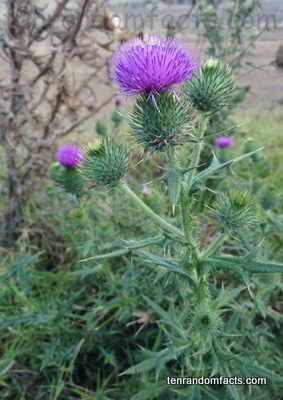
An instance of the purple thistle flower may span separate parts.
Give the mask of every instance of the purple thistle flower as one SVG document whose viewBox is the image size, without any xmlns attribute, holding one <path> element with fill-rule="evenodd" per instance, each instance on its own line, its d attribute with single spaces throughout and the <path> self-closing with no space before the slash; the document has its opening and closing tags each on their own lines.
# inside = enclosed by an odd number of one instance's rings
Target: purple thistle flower
<svg viewBox="0 0 283 400">
<path fill-rule="evenodd" d="M 76 167 L 82 160 L 82 151 L 78 146 L 69 144 L 64 144 L 58 148 L 56 156 L 56 160 L 63 166 L 67 167 L 72 168 Z"/>
<path fill-rule="evenodd" d="M 215 141 L 215 146 L 222 148 L 226 147 L 230 147 L 232 144 L 232 138 L 228 136 L 220 136 L 222 137 L 218 137 Z"/>
<path fill-rule="evenodd" d="M 144 41 L 140 38 L 136 38 L 123 44 L 120 48 L 115 50 L 110 62 L 110 76 L 119 87 L 121 94 L 128 96 L 138 95 L 143 92 L 148 93 L 154 99 L 154 95 L 164 91 L 170 91 L 174 92 L 174 86 L 190 78 L 193 72 L 198 68 L 199 64 L 194 53 L 190 49 L 187 45 L 172 37 L 163 38 L 157 37 L 146 37 Z"/>
<path fill-rule="evenodd" d="M 120 106 L 122 102 L 120 98 L 118 96 L 115 100 L 115 104 L 118 108 Z"/>
</svg>

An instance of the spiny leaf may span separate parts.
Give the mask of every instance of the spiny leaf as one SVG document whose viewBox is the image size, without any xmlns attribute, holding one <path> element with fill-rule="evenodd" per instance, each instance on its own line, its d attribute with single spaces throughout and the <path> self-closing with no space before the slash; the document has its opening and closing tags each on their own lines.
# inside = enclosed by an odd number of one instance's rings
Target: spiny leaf
<svg viewBox="0 0 283 400">
<path fill-rule="evenodd" d="M 239 257 L 224 255 L 214 256 L 208 259 L 209 264 L 213 265 L 216 269 L 230 269 L 237 272 L 237 269 L 242 269 L 246 272 L 253 273 L 283 273 L 283 264 L 278 263 L 274 262 L 269 262 L 255 259 L 251 259 L 246 257 Z"/>
<path fill-rule="evenodd" d="M 124 241 L 129 249 L 138 249 L 142 248 L 147 247 L 154 244 L 161 244 L 164 242 L 165 238 L 162 236 L 158 236 L 154 237 L 149 237 L 149 238 L 137 241 Z"/>
<path fill-rule="evenodd" d="M 91 260 L 98 260 L 110 258 L 113 258 L 125 255 L 130 253 L 132 251 L 128 249 L 123 249 L 115 251 L 100 255 L 90 257 L 86 259 L 81 260 L 78 262 L 83 262 Z"/>
<path fill-rule="evenodd" d="M 221 164 L 220 163 L 214 154 L 213 155 L 213 159 L 211 165 L 206 169 L 197 174 L 194 178 L 192 182 L 192 186 L 195 190 L 196 189 L 198 185 L 202 183 L 210 177 L 222 169 L 227 167 L 231 167 L 232 165 L 245 159 L 262 150 L 262 148 L 261 148 L 252 152 L 245 154 L 234 159 Z"/>
<path fill-rule="evenodd" d="M 159 265 L 165 268 L 169 271 L 180 275 L 186 277 L 192 284 L 196 284 L 195 283 L 191 275 L 178 264 L 172 260 L 170 259 L 165 259 L 154 255 L 144 251 L 140 251 L 139 253 L 144 256 L 148 260 L 152 261 L 154 264 Z M 148 265 L 151 266 L 151 265 L 152 264 Z"/>
<path fill-rule="evenodd" d="M 175 315 L 173 310 L 170 314 L 164 310 L 157 304 L 145 296 L 143 296 L 143 297 L 149 305 L 158 315 L 162 320 L 164 322 L 171 326 L 180 336 L 184 338 L 187 337 L 184 329 L 180 322 Z"/>
</svg>

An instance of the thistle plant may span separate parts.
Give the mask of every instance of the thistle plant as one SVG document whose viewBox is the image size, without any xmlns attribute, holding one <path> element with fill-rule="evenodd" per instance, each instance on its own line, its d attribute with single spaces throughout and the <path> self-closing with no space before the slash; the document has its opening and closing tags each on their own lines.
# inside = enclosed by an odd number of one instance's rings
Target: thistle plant
<svg viewBox="0 0 283 400">
<path fill-rule="evenodd" d="M 82 161 L 82 150 L 77 145 L 66 144 L 59 147 L 57 151 L 56 158 L 57 162 L 53 166 L 50 173 L 51 177 L 54 181 L 56 183 L 62 186 L 66 192 L 80 197 L 83 193 L 84 188 L 84 184 L 83 180 L 81 176 L 78 172 L 78 168 L 77 168 Z"/>
<path fill-rule="evenodd" d="M 253 150 L 232 160 L 221 163 L 214 155 L 212 163 L 206 170 L 198 171 L 200 156 L 208 138 L 204 135 L 210 116 L 228 105 L 235 86 L 235 80 L 230 69 L 217 59 L 210 59 L 200 64 L 187 46 L 172 38 L 165 39 L 154 37 L 129 41 L 114 53 L 111 63 L 111 76 L 118 85 L 121 95 L 137 96 L 132 114 L 124 117 L 132 129 L 132 134 L 136 143 L 144 152 L 164 154 L 167 160 L 167 166 L 162 177 L 157 179 L 164 181 L 169 191 L 169 197 L 173 212 L 170 218 L 156 212 L 137 194 L 127 184 L 125 175 L 130 167 L 130 157 L 125 147 L 108 138 L 92 143 L 84 150 L 79 170 L 83 177 L 95 184 L 124 193 L 145 214 L 145 223 L 147 218 L 156 224 L 156 236 L 139 239 L 130 238 L 117 250 L 117 244 L 113 244 L 113 250 L 107 253 L 97 254 L 83 261 L 88 263 L 128 255 L 141 257 L 143 264 L 172 275 L 180 283 L 172 295 L 178 297 L 179 313 L 175 313 L 175 305 L 168 311 L 147 297 L 145 301 L 150 310 L 157 314 L 159 322 L 167 337 L 160 351 L 145 351 L 148 359 L 124 371 L 124 375 L 155 370 L 157 380 L 168 361 L 177 365 L 172 371 L 180 376 L 262 376 L 267 370 L 258 365 L 246 355 L 233 354 L 234 342 L 230 336 L 228 318 L 234 300 L 243 288 L 227 291 L 217 285 L 219 269 L 235 273 L 250 294 L 250 285 L 256 274 L 283 273 L 283 264 L 259 258 L 260 239 L 253 247 L 248 246 L 246 253 L 232 252 L 225 246 L 236 239 L 240 242 L 248 229 L 253 228 L 258 222 L 256 205 L 248 193 L 242 191 L 217 193 L 211 209 L 216 222 L 214 236 L 210 243 L 201 241 L 201 219 L 195 214 L 196 204 L 207 189 L 206 182 L 220 171 L 257 154 L 258 150 Z M 190 386 L 187 398 L 217 398 L 212 387 L 197 390 Z M 227 385 L 229 396 L 234 399 L 243 398 L 244 388 Z M 269 371 L 269 377 L 282 384 L 281 377 Z"/>
</svg>

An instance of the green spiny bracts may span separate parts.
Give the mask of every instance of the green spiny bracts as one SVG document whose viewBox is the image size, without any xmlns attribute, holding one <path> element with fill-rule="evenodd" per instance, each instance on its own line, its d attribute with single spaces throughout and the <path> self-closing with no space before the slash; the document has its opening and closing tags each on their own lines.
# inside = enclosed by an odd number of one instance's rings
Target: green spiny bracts
<svg viewBox="0 0 283 400">
<path fill-rule="evenodd" d="M 52 167 L 50 172 L 50 176 L 54 182 L 63 187 L 66 192 L 73 194 L 77 196 L 81 196 L 84 191 L 84 181 L 82 176 L 80 175 L 78 167 L 76 168 L 63 167 L 59 163 L 55 163 Z"/>
<path fill-rule="evenodd" d="M 216 59 L 210 58 L 209 60 L 205 61 L 195 73 L 192 78 L 183 84 L 183 90 L 193 107 L 206 114 L 213 114 L 229 104 L 232 92 L 234 91 L 236 86 L 234 77 L 231 70 L 228 66 L 224 66 L 223 62 Z"/>
<path fill-rule="evenodd" d="M 92 143 L 84 149 L 83 161 L 80 167 L 81 173 L 90 181 L 102 186 L 106 186 L 110 188 L 116 186 L 121 179 L 123 178 L 129 167 L 130 162 L 130 158 L 126 149 L 121 144 L 117 144 L 114 140 L 106 138 Z"/>
<path fill-rule="evenodd" d="M 219 195 L 212 205 L 213 211 L 217 219 L 221 225 L 224 230 L 230 230 L 232 231 L 237 229 L 256 225 L 258 221 L 256 217 L 256 208 L 254 203 L 252 199 L 246 192 L 244 193 L 239 192 L 233 193 L 226 193 L 226 192 Z"/>
<path fill-rule="evenodd" d="M 191 118 L 188 106 L 182 99 L 177 100 L 174 94 L 170 92 L 162 92 L 155 96 L 156 105 L 148 98 L 148 94 L 141 94 L 138 98 L 134 107 L 132 115 L 127 121 L 132 128 L 136 143 L 152 153 L 156 151 L 162 151 L 171 146 L 176 146 L 188 141 L 188 131 L 191 126 Z"/>
<path fill-rule="evenodd" d="M 202 306 L 194 312 L 191 322 L 193 331 L 201 338 L 205 340 L 209 338 L 213 338 L 217 336 L 221 332 L 222 326 L 222 321 L 220 316 L 220 312 L 207 305 L 208 306 Z"/>
<path fill-rule="evenodd" d="M 262 193 L 259 200 L 261 206 L 266 210 L 273 210 L 277 208 L 278 204 L 278 200 L 276 195 L 276 191 L 274 186 L 270 186 L 265 188 Z"/>
</svg>

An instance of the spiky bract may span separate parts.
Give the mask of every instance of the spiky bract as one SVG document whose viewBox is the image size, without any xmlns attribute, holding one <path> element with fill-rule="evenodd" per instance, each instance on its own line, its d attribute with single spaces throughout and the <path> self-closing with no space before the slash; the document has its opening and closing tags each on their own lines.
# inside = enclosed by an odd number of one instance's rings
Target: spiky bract
<svg viewBox="0 0 283 400">
<path fill-rule="evenodd" d="M 253 226 L 257 224 L 256 212 L 256 208 L 254 203 L 252 199 L 246 192 L 244 193 L 239 192 L 233 193 L 226 193 L 226 192 L 219 195 L 212 205 L 213 211 L 217 219 L 221 225 L 224 230 L 233 230 L 250 226 Z"/>
<path fill-rule="evenodd" d="M 130 159 L 127 150 L 121 144 L 117 144 L 114 140 L 107 138 L 90 144 L 84 151 L 82 164 L 80 169 L 83 175 L 89 180 L 97 184 L 97 185 L 106 186 L 110 188 L 116 186 L 118 183 L 124 176 L 128 169 L 130 163 Z"/>
<path fill-rule="evenodd" d="M 62 167 L 59 163 L 55 163 L 52 167 L 50 172 L 50 176 L 54 181 L 57 184 L 63 187 L 66 192 L 73 194 L 77 196 L 81 196 L 84 191 L 84 181 L 82 177 L 79 173 L 78 168 Z"/>
<path fill-rule="evenodd" d="M 191 119 L 187 103 L 181 104 L 180 100 L 176 99 L 173 93 L 169 92 L 163 92 L 158 96 L 156 96 L 156 102 L 158 109 L 158 111 L 155 106 L 148 98 L 148 94 L 143 94 L 138 97 L 133 109 L 132 115 L 128 122 L 132 129 L 137 144 L 147 150 L 148 148 L 152 152 L 165 150 L 167 147 L 172 146 L 180 145 L 188 139 L 188 133 L 191 123 Z"/>
<path fill-rule="evenodd" d="M 195 311 L 192 320 L 192 328 L 198 335 L 204 339 L 212 338 L 218 335 L 221 330 L 222 326 L 222 322 L 219 311 L 214 309 L 209 306 L 203 306 Z"/>
<path fill-rule="evenodd" d="M 231 70 L 228 66 L 224 66 L 223 62 L 212 58 L 203 63 L 197 71 L 193 74 L 192 78 L 183 84 L 183 89 L 193 107 L 202 112 L 208 114 L 213 114 L 229 104 L 232 92 L 233 92 L 236 86 L 234 77 Z"/>
</svg>

